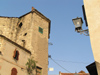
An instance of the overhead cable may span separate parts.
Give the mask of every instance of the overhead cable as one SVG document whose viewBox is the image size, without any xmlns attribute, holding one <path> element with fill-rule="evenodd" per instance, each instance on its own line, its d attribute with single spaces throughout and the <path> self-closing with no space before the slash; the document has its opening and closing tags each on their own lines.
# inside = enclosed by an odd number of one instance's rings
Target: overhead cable
<svg viewBox="0 0 100 75">
<path fill-rule="evenodd" d="M 71 72 L 66 69 L 59 64 L 54 60 L 52 58 L 50 59 L 63 69 L 68 72 L 71 73 Z"/>
<path fill-rule="evenodd" d="M 86 62 L 78 62 L 70 61 L 58 60 L 54 60 L 57 61 L 65 62 L 69 63 L 68 62 L 73 63 L 77 63 L 80 64 L 78 63 L 83 64 L 90 64 Z"/>
</svg>

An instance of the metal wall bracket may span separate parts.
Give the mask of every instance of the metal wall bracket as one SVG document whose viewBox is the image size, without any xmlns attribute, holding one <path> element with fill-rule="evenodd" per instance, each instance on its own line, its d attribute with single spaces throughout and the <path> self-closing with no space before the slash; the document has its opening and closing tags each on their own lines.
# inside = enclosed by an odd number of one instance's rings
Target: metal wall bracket
<svg viewBox="0 0 100 75">
<path fill-rule="evenodd" d="M 89 36 L 89 32 L 87 28 L 86 30 L 78 30 L 77 32 L 81 34 L 84 34 L 85 36 Z"/>
</svg>

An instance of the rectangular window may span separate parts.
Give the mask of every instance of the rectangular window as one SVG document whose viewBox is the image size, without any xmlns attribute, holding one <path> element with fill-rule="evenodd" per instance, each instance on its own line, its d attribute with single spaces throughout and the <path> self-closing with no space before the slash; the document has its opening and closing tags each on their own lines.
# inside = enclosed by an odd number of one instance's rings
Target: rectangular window
<svg viewBox="0 0 100 75">
<path fill-rule="evenodd" d="M 41 68 L 37 66 L 36 69 L 36 75 L 42 75 L 42 68 Z"/>
<path fill-rule="evenodd" d="M 39 32 L 43 34 L 43 28 L 39 27 Z"/>
</svg>

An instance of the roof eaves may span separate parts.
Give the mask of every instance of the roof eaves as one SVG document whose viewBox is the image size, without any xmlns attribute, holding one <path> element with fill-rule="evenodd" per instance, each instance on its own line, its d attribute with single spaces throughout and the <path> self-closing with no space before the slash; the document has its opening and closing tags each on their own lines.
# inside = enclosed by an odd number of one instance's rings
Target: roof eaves
<svg viewBox="0 0 100 75">
<path fill-rule="evenodd" d="M 20 18 L 18 17 L 10 17 L 4 16 L 0 16 L 0 18 Z"/>
<path fill-rule="evenodd" d="M 32 12 L 32 11 L 29 12 L 19 17 L 20 18 L 21 18 Z"/>
<path fill-rule="evenodd" d="M 51 24 L 51 20 L 46 17 L 41 13 L 37 10 L 35 9 L 34 8 L 34 12 L 39 15 L 44 19 L 49 22 L 49 31 L 48 38 L 50 38 L 50 34 Z"/>
<path fill-rule="evenodd" d="M 27 52 L 31 54 L 31 52 L 25 48 L 21 46 L 15 42 L 9 39 L 3 35 L 0 34 L 0 37 L 3 37 L 4 38 L 15 45 L 19 47 Z"/>
<path fill-rule="evenodd" d="M 50 20 L 37 10 L 35 8 L 34 10 L 27 13 L 19 17 L 20 18 L 21 18 L 27 15 L 27 14 L 34 13 L 35 13 L 41 16 L 41 18 L 42 18 L 49 22 L 49 31 L 48 38 L 50 38 L 50 32 L 51 24 L 51 20 Z"/>
</svg>

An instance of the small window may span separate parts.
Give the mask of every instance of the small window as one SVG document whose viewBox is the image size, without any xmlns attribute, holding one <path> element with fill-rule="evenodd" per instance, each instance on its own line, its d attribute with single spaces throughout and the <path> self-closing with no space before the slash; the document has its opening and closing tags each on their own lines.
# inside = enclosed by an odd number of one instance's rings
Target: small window
<svg viewBox="0 0 100 75">
<path fill-rule="evenodd" d="M 14 53 L 13 58 L 17 60 L 19 59 L 19 51 L 15 50 Z"/>
<path fill-rule="evenodd" d="M 42 75 L 42 68 L 41 68 L 37 66 L 36 69 L 36 75 Z"/>
<path fill-rule="evenodd" d="M 17 69 L 15 68 L 14 67 L 11 71 L 11 75 L 17 75 Z"/>
<path fill-rule="evenodd" d="M 22 25 L 22 21 L 19 25 L 20 29 L 21 28 L 23 24 Z"/>
<path fill-rule="evenodd" d="M 43 28 L 39 27 L 39 32 L 43 34 Z"/>
</svg>

